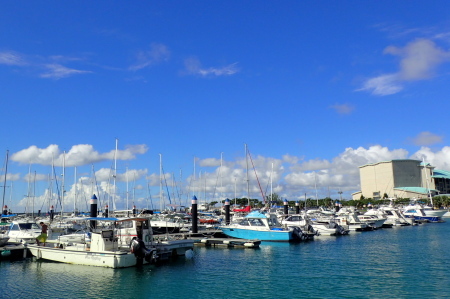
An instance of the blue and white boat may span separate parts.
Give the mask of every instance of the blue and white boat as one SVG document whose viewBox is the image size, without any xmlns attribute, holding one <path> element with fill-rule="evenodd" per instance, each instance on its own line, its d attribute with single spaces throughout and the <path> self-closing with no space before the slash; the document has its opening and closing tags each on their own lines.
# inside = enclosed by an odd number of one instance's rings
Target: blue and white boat
<svg viewBox="0 0 450 299">
<path fill-rule="evenodd" d="M 431 222 L 442 222 L 442 219 L 443 215 L 448 211 L 444 210 L 439 210 L 427 209 L 422 206 L 419 204 L 412 204 L 404 208 L 403 213 L 404 216 L 409 218 L 413 218 L 416 220 L 425 220 Z"/>
<path fill-rule="evenodd" d="M 258 239 L 262 241 L 296 241 L 298 242 L 303 240 L 304 238 L 302 230 L 298 227 L 284 227 L 279 223 L 275 214 L 266 214 L 259 211 L 253 211 L 237 222 L 222 226 L 219 227 L 225 235 L 235 238 L 244 239 Z"/>
</svg>

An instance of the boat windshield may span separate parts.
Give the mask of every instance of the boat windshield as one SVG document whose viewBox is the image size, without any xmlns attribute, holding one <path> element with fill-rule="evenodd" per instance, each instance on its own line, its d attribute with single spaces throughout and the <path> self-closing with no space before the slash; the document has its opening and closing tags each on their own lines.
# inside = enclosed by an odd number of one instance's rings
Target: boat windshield
<svg viewBox="0 0 450 299">
<path fill-rule="evenodd" d="M 19 226 L 20 230 L 35 229 L 39 229 L 39 226 L 35 223 L 19 223 Z"/>
</svg>

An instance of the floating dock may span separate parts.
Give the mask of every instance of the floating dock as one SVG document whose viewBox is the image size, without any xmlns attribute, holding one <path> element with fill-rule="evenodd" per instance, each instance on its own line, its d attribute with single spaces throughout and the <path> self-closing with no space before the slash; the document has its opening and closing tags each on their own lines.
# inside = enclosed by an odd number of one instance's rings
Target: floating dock
<svg viewBox="0 0 450 299">
<path fill-rule="evenodd" d="M 28 256 L 28 251 L 23 244 L 17 243 L 7 243 L 7 244 L 1 247 L 0 248 L 0 261 L 5 260 L 19 260 L 24 258 Z"/>
<path fill-rule="evenodd" d="M 258 248 L 262 241 L 258 240 L 234 239 L 228 238 L 204 238 L 199 240 L 194 243 L 196 245 L 203 245 L 207 247 L 226 247 L 253 248 Z"/>
</svg>

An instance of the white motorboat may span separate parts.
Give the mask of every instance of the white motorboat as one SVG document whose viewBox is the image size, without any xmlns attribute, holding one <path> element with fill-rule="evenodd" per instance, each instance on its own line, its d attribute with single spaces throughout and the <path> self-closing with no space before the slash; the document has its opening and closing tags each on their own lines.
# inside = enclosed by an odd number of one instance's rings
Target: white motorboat
<svg viewBox="0 0 450 299">
<path fill-rule="evenodd" d="M 373 228 L 375 229 L 382 228 L 387 219 L 388 218 L 380 218 L 376 215 L 369 215 L 365 214 L 363 215 L 358 215 L 358 219 L 362 222 L 367 224 Z"/>
<path fill-rule="evenodd" d="M 26 245 L 35 258 L 82 265 L 97 266 L 115 268 L 122 268 L 145 264 L 155 263 L 159 261 L 185 252 L 193 249 L 193 240 L 180 240 L 173 242 L 168 241 L 162 246 L 158 246 L 156 241 L 153 238 L 152 231 L 147 218 L 128 218 L 124 219 L 116 218 L 103 218 L 91 217 L 84 220 L 106 223 L 110 224 L 101 228 L 96 228 L 84 238 L 80 238 L 79 234 L 71 239 L 71 235 L 64 236 L 60 236 L 55 240 L 49 240 L 44 244 L 39 245 L 33 244 Z"/>
<path fill-rule="evenodd" d="M 41 228 L 36 222 L 28 220 L 12 220 L 7 233 L 10 239 L 9 240 L 10 242 L 21 243 L 36 243 L 36 239 L 41 233 Z"/>
<path fill-rule="evenodd" d="M 306 239 L 313 239 L 315 235 L 319 235 L 319 232 L 315 230 L 313 226 L 311 224 L 311 220 L 310 220 L 306 217 L 304 215 L 296 214 L 290 214 L 286 216 L 279 216 L 278 215 L 279 221 L 281 217 L 281 224 L 287 227 L 299 227 L 306 236 Z"/>
<path fill-rule="evenodd" d="M 9 239 L 10 239 L 8 235 L 6 234 L 0 234 L 0 247 L 6 245 Z"/>
<path fill-rule="evenodd" d="M 368 224 L 361 221 L 358 217 L 357 213 L 354 211 L 346 208 L 342 208 L 336 213 L 335 220 L 338 224 L 351 231 L 361 231 L 370 230 L 373 228 L 368 225 Z"/>
</svg>

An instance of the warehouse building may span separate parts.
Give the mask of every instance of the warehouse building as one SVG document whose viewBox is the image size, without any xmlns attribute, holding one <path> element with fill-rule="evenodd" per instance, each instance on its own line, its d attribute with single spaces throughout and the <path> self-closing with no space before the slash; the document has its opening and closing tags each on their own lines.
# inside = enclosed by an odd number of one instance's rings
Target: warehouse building
<svg viewBox="0 0 450 299">
<path fill-rule="evenodd" d="M 424 198 L 429 197 L 429 192 L 434 196 L 440 194 L 450 194 L 450 172 L 441 170 L 437 170 L 429 164 L 424 164 L 421 160 L 404 159 L 398 160 L 386 161 L 360 166 L 360 182 L 361 190 L 352 194 L 353 200 L 359 200 L 362 196 L 365 198 L 382 199 L 385 194 L 391 198 Z"/>
</svg>

